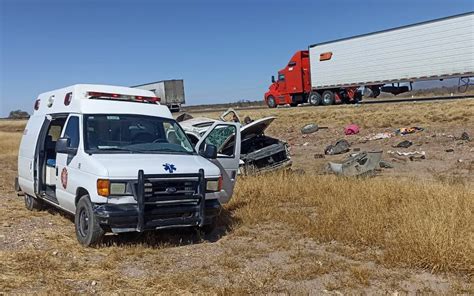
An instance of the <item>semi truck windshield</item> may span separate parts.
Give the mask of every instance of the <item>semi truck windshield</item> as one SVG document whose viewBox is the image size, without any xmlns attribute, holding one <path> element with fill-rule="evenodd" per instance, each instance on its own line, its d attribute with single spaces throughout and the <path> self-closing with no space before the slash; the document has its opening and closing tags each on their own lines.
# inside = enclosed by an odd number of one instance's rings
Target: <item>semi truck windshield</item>
<svg viewBox="0 0 474 296">
<path fill-rule="evenodd" d="M 135 115 L 84 115 L 85 150 L 89 153 L 166 153 L 191 154 L 195 153 L 193 147 L 179 125 L 174 120 L 158 117 Z"/>
</svg>

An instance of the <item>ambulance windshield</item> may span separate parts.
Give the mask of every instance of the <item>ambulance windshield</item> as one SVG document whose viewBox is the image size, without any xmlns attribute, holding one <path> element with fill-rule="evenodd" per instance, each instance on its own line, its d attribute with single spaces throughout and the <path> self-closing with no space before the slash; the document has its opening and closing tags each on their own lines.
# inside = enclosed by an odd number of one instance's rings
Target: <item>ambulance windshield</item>
<svg viewBox="0 0 474 296">
<path fill-rule="evenodd" d="M 175 120 L 157 117 L 139 115 L 117 114 L 111 115 L 96 114 L 84 116 L 85 151 L 89 153 L 158 153 L 181 154 L 195 154 L 193 147 L 181 128 Z"/>
</svg>

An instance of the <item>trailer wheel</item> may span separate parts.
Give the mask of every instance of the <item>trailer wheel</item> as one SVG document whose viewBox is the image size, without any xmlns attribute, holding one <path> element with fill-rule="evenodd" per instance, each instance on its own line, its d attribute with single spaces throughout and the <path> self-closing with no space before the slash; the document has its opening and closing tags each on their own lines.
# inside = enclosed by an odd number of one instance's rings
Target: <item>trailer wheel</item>
<svg viewBox="0 0 474 296">
<path fill-rule="evenodd" d="M 269 96 L 267 99 L 267 104 L 269 108 L 275 108 L 276 106 L 276 102 L 274 97 L 273 96 Z"/>
<path fill-rule="evenodd" d="M 326 90 L 325 92 L 324 90 L 322 97 L 322 101 L 323 105 L 330 105 L 334 104 L 334 93 L 332 91 Z"/>
<path fill-rule="evenodd" d="M 87 247 L 97 245 L 101 240 L 105 232 L 99 224 L 97 219 L 94 214 L 92 204 L 88 195 L 85 195 L 80 198 L 76 208 L 75 219 L 75 223 L 76 237 L 80 244 Z"/>
<path fill-rule="evenodd" d="M 26 208 L 31 211 L 39 211 L 43 209 L 43 205 L 42 201 L 38 200 L 38 199 L 31 196 L 27 194 L 25 194 L 24 199 Z"/>
<path fill-rule="evenodd" d="M 316 92 L 311 92 L 308 100 L 311 105 L 316 106 L 320 105 L 321 103 L 322 98 L 320 94 Z"/>
</svg>

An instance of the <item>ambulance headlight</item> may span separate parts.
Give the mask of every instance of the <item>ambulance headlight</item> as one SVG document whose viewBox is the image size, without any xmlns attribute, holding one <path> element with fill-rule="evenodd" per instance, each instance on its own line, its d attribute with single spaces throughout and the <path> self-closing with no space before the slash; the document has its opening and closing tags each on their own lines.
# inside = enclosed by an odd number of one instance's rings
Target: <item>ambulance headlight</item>
<svg viewBox="0 0 474 296">
<path fill-rule="evenodd" d="M 133 195 L 131 188 L 132 184 L 131 184 L 127 182 L 115 182 L 111 181 L 110 186 L 110 195 L 115 196 L 129 195 Z"/>
<path fill-rule="evenodd" d="M 216 192 L 221 191 L 222 187 L 222 176 L 221 176 L 217 179 L 208 179 L 206 183 L 206 191 L 209 192 Z"/>
<path fill-rule="evenodd" d="M 126 183 L 111 183 L 110 186 L 110 194 L 113 195 L 121 195 L 125 194 L 127 185 Z"/>
</svg>

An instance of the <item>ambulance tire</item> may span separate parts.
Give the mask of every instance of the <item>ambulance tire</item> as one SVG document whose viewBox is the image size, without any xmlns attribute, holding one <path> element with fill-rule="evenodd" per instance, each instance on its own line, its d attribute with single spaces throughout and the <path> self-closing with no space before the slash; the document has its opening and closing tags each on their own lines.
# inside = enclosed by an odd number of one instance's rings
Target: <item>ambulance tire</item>
<svg viewBox="0 0 474 296">
<path fill-rule="evenodd" d="M 43 209 L 43 203 L 42 201 L 27 194 L 25 194 L 24 198 L 25 202 L 25 206 L 28 210 L 33 211 L 39 211 Z"/>
<path fill-rule="evenodd" d="M 88 195 L 85 195 L 80 198 L 76 208 L 75 221 L 75 225 L 76 237 L 80 244 L 87 247 L 96 245 L 100 243 L 103 237 L 105 232 L 99 224 L 97 217 L 95 217 L 92 204 Z"/>
</svg>

